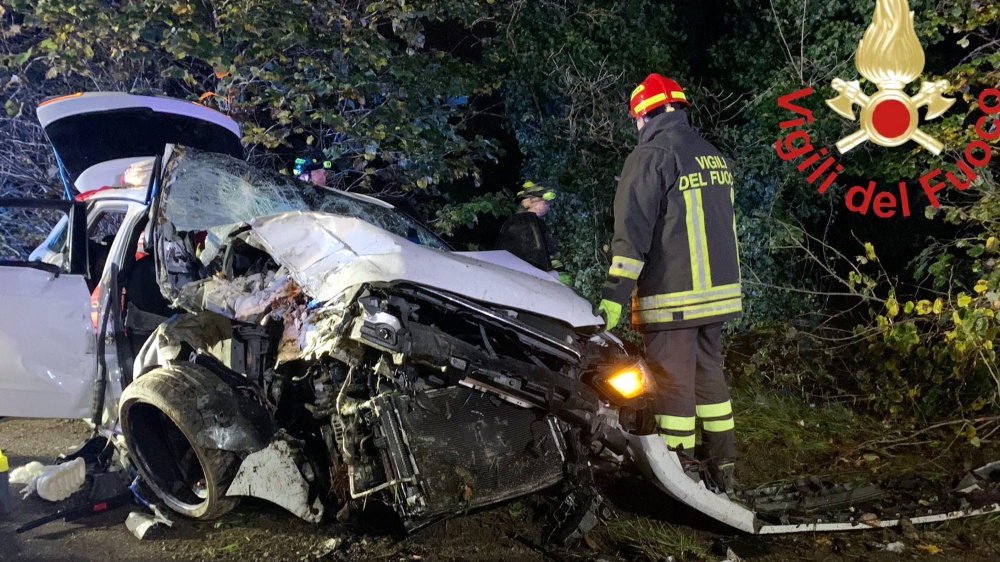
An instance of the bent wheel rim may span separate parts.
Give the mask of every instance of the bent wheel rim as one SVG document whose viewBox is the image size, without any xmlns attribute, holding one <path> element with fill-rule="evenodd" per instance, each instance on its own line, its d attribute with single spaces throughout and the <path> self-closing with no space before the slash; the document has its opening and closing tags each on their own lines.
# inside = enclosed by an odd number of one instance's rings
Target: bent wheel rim
<svg viewBox="0 0 1000 562">
<path fill-rule="evenodd" d="M 129 411 L 130 447 L 149 485 L 171 508 L 191 514 L 206 506 L 210 496 L 203 461 L 183 431 L 165 414 L 153 405 L 139 402 L 132 405 Z"/>
</svg>

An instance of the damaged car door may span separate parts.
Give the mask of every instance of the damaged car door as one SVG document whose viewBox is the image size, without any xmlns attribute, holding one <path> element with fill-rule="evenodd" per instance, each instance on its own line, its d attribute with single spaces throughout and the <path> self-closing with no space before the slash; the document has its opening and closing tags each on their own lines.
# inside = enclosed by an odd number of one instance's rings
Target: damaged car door
<svg viewBox="0 0 1000 562">
<path fill-rule="evenodd" d="M 88 417 L 93 410 L 93 388 L 97 373 L 96 340 L 91 315 L 87 246 L 87 218 L 85 204 L 68 201 L 0 199 L 0 229 L 5 239 L 0 246 L 0 309 L 4 310 L 0 317 L 0 416 L 67 418 Z M 58 265 L 29 259 L 29 254 L 50 229 L 61 221 L 68 226 Z"/>
<path fill-rule="evenodd" d="M 95 418 L 95 408 L 114 407 L 118 395 L 131 378 L 131 343 L 137 348 L 143 343 L 131 335 L 140 332 L 121 325 L 122 313 L 111 304 L 121 301 L 139 251 L 140 222 L 151 195 L 149 178 L 154 161 L 168 143 L 177 142 L 238 157 L 242 155 L 239 126 L 232 119 L 205 106 L 177 99 L 112 92 L 87 92 L 52 98 L 39 104 L 37 116 L 54 151 L 69 201 L 33 200 L 6 200 L 0 216 L 0 287 L 4 313 L 0 325 L 0 416 Z M 153 298 L 159 294 L 150 274 L 150 283 L 131 283 L 150 286 Z"/>
</svg>

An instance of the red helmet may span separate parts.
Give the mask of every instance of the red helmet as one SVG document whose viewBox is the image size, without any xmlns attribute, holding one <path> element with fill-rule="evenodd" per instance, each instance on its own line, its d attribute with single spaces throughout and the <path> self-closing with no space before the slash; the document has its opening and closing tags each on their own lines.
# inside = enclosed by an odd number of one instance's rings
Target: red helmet
<svg viewBox="0 0 1000 562">
<path fill-rule="evenodd" d="M 669 103 L 681 103 L 687 106 L 691 105 L 679 84 L 673 80 L 654 73 L 649 75 L 631 94 L 630 107 L 630 115 L 635 118 L 642 117 L 648 114 L 651 110 Z"/>
</svg>

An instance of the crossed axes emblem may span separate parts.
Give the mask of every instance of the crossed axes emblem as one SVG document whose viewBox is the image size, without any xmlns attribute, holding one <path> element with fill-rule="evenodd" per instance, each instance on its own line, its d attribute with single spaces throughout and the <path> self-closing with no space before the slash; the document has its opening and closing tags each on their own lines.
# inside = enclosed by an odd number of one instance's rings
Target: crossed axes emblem
<svg viewBox="0 0 1000 562">
<path fill-rule="evenodd" d="M 918 128 L 919 118 L 917 109 L 927 106 L 926 119 L 934 119 L 944 114 L 956 100 L 943 95 L 949 85 L 948 81 L 923 82 L 919 93 L 915 96 L 908 96 L 902 89 L 892 88 L 881 89 L 870 98 L 861 88 L 859 81 L 848 82 L 836 77 L 830 86 L 840 94 L 835 98 L 825 102 L 841 116 L 855 121 L 854 105 L 861 107 L 861 129 L 837 142 L 836 146 L 842 154 L 869 140 L 886 147 L 898 146 L 912 140 L 935 155 L 940 154 L 944 147 L 943 143 Z"/>
</svg>

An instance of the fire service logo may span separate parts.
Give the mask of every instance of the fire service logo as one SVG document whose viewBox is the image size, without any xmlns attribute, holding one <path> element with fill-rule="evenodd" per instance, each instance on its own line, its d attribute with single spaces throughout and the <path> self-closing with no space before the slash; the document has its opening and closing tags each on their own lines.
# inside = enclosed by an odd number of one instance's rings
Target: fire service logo
<svg viewBox="0 0 1000 562">
<path fill-rule="evenodd" d="M 919 109 L 926 108 L 925 120 L 935 119 L 947 112 L 956 100 L 943 96 L 949 85 L 947 80 L 923 82 L 916 96 L 909 96 L 903 89 L 918 77 L 924 69 L 925 58 L 914 28 L 914 17 L 906 0 L 877 0 L 874 17 L 859 44 L 855 59 L 858 72 L 878 88 L 870 97 L 857 80 L 848 82 L 836 77 L 830 85 L 839 95 L 826 101 L 827 105 L 844 118 L 855 121 L 855 105 L 860 109 L 860 129 L 835 143 L 839 153 L 844 154 L 867 141 L 886 147 L 897 147 L 912 141 L 936 156 L 945 148 L 942 142 L 920 129 Z M 774 144 L 778 155 L 784 162 L 802 158 L 797 167 L 811 185 L 819 182 L 818 193 L 824 193 L 844 169 L 825 147 L 816 152 L 807 131 L 800 127 L 814 121 L 812 112 L 792 103 L 813 94 L 812 87 L 779 97 L 778 106 L 800 116 L 780 123 L 782 131 L 795 128 Z M 974 169 L 986 166 L 991 156 L 990 142 L 1000 137 L 1000 120 L 994 117 L 1000 110 L 1000 90 L 988 89 L 979 95 L 979 107 L 985 113 L 975 125 L 978 138 L 966 147 L 963 158 L 955 162 L 961 177 L 952 172 L 944 173 L 944 177 L 955 189 L 966 190 L 978 176 Z M 850 211 L 866 214 L 870 208 L 877 217 L 888 218 L 899 212 L 905 217 L 910 216 L 908 181 L 900 181 L 898 192 L 878 191 L 875 181 L 869 181 L 867 187 L 855 186 L 848 190 L 844 203 Z M 933 208 L 941 206 L 936 194 L 946 188 L 941 169 L 935 169 L 919 178 L 918 182 Z M 992 98 L 995 103 L 991 106 L 985 103 Z"/>
<path fill-rule="evenodd" d="M 908 10 L 907 0 L 880 0 L 877 4 L 872 24 L 867 29 L 856 53 L 855 64 L 860 74 L 878 87 L 878 91 L 869 98 L 861 88 L 859 81 L 846 82 L 836 77 L 830 86 L 841 95 L 825 102 L 840 115 L 853 121 L 855 117 L 853 105 L 861 107 L 861 129 L 835 143 L 842 155 L 867 140 L 885 147 L 895 147 L 912 140 L 934 154 L 939 154 L 943 148 L 943 143 L 920 130 L 917 108 L 928 106 L 927 119 L 934 119 L 945 113 L 955 101 L 942 95 L 949 85 L 947 81 L 923 82 L 918 96 L 911 97 L 902 90 L 924 70 L 925 58 L 913 25 L 913 13 Z"/>
</svg>

